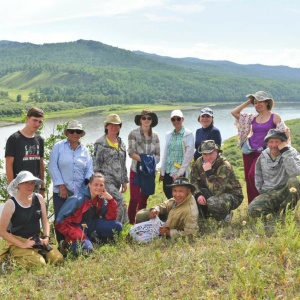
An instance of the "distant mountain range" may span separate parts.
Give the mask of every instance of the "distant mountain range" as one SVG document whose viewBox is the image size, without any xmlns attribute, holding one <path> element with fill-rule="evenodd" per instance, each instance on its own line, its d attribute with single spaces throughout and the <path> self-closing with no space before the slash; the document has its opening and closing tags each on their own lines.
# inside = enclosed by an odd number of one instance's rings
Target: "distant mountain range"
<svg viewBox="0 0 300 300">
<path fill-rule="evenodd" d="M 242 65 L 226 61 L 215 61 L 192 58 L 174 58 L 145 53 L 140 51 L 129 51 L 110 46 L 99 42 L 86 40 L 80 40 L 72 42 L 37 45 L 30 43 L 23 43 L 8 41 L 0 41 L 0 116 L 19 114 L 20 110 L 37 103 L 41 107 L 48 110 L 57 110 L 109 104 L 160 103 L 203 102 L 235 102 L 244 100 L 246 94 L 260 90 L 264 90 L 271 94 L 277 101 L 299 101 L 300 75 L 300 69 L 283 66 Z M 9 99 L 11 105 L 7 105 Z"/>
</svg>

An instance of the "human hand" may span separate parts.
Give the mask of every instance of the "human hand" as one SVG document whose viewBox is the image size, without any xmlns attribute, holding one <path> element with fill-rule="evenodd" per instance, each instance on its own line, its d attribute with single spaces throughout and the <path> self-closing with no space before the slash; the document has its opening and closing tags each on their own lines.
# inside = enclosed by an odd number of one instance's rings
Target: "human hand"
<svg viewBox="0 0 300 300">
<path fill-rule="evenodd" d="M 48 245 L 49 243 L 49 237 L 44 237 L 46 238 L 40 238 L 40 240 L 43 244 Z"/>
<path fill-rule="evenodd" d="M 150 214 L 149 215 L 150 219 L 152 219 L 156 218 L 157 214 L 158 216 L 158 211 L 154 208 L 150 210 Z"/>
<path fill-rule="evenodd" d="M 68 191 L 66 187 L 64 186 L 66 185 L 61 185 L 59 186 L 60 192 L 59 190 L 60 196 L 59 194 L 60 198 L 65 199 L 69 198 L 68 197 Z"/>
<path fill-rule="evenodd" d="M 106 190 L 105 188 L 104 190 L 100 196 L 103 197 L 108 200 L 112 200 L 113 198 Z"/>
<path fill-rule="evenodd" d="M 176 174 L 177 175 L 172 176 L 173 180 L 174 181 L 180 176 Z"/>
<path fill-rule="evenodd" d="M 170 236 L 170 229 L 169 228 L 165 226 L 161 226 L 160 228 L 159 226 L 159 233 L 167 236 Z"/>
<path fill-rule="evenodd" d="M 282 141 L 278 146 L 278 149 L 281 150 L 284 148 L 289 146 L 287 142 Z"/>
<path fill-rule="evenodd" d="M 163 181 L 164 180 L 164 176 L 160 175 L 159 178 L 159 183 Z"/>
<path fill-rule="evenodd" d="M 212 164 L 209 162 L 205 162 L 202 166 L 205 172 L 206 171 L 213 169 L 212 168 Z"/>
<path fill-rule="evenodd" d="M 127 189 L 127 183 L 122 183 L 121 193 L 125 193 Z"/>
<path fill-rule="evenodd" d="M 204 196 L 202 195 L 200 195 L 197 199 L 198 204 L 202 205 L 206 205 L 207 203 L 207 202 Z"/>
<path fill-rule="evenodd" d="M 33 248 L 34 244 L 35 246 L 35 241 L 31 238 L 28 239 L 22 243 L 23 244 L 19 247 L 24 249 L 29 248 Z"/>
</svg>

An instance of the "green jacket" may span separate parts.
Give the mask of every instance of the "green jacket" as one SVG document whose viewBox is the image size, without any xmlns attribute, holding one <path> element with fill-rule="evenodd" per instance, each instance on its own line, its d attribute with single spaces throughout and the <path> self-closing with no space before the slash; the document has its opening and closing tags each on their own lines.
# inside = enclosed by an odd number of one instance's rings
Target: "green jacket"
<svg viewBox="0 0 300 300">
<path fill-rule="evenodd" d="M 160 214 L 167 214 L 168 216 L 165 226 L 169 228 L 171 237 L 185 236 L 197 234 L 199 229 L 198 224 L 198 220 L 199 214 L 196 202 L 191 192 L 183 201 L 183 202 L 175 206 L 175 202 L 174 197 L 154 207 Z"/>
<path fill-rule="evenodd" d="M 192 168 L 190 179 L 191 184 L 192 184 L 196 187 L 195 196 L 196 200 L 201 194 L 206 198 L 213 196 L 219 196 L 225 193 L 231 194 L 243 197 L 242 188 L 229 162 L 223 156 L 218 156 L 216 160 L 212 166 L 212 169 L 208 171 L 204 171 L 202 166 L 203 162 L 203 158 L 201 157 L 195 162 Z M 206 196 L 208 192 L 209 196 Z"/>
</svg>

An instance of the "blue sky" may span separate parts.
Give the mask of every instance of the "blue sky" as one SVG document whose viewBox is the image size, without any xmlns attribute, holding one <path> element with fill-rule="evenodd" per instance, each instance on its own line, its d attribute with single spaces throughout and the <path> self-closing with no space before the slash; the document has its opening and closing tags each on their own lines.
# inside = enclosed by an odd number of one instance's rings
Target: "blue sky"
<svg viewBox="0 0 300 300">
<path fill-rule="evenodd" d="M 242 64 L 286 65 L 292 67 L 300 68 L 300 40 L 299 36 L 300 20 L 300 1 L 295 0 L 184 0 L 58 0 L 1 0 L 0 40 L 7 40 L 40 44 L 72 41 L 80 39 L 88 39 L 102 42 L 106 44 L 129 50 L 139 50 L 160 55 L 176 57 L 193 57 L 212 60 L 227 60 Z"/>
</svg>

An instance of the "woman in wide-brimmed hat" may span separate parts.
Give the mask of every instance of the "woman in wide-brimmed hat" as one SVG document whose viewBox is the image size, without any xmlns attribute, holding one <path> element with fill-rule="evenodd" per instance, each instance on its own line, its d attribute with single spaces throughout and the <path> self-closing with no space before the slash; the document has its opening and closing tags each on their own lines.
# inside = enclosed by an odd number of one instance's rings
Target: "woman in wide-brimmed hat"
<svg viewBox="0 0 300 300">
<path fill-rule="evenodd" d="M 80 141 L 80 140 L 85 134 L 83 127 L 77 120 L 71 120 L 67 125 L 64 132 L 67 138 L 55 144 L 50 154 L 49 166 L 49 170 L 53 184 L 53 200 L 55 217 L 57 216 L 59 211 L 67 198 L 78 193 L 81 185 L 93 174 L 93 162 L 88 150 Z M 63 238 L 59 232 L 57 232 L 57 239 L 59 243 Z"/>
<path fill-rule="evenodd" d="M 262 151 L 266 146 L 264 139 L 270 129 L 275 128 L 282 131 L 286 131 L 289 137 L 288 129 L 281 118 L 279 114 L 271 112 L 274 105 L 274 100 L 263 91 L 259 91 L 254 94 L 249 94 L 246 96 L 248 100 L 234 109 L 231 113 L 237 120 L 239 146 L 242 147 L 243 154 L 244 170 L 247 189 L 248 203 L 250 204 L 255 197 L 259 195 L 259 194 L 255 186 L 255 165 L 258 158 Z M 242 110 L 248 106 L 253 105 L 257 113 L 257 114 L 242 113 Z"/>
<path fill-rule="evenodd" d="M 21 171 L 16 178 L 12 180 L 7 189 L 8 193 L 12 196 L 5 203 L 0 220 L 0 235 L 6 242 L 0 254 L 0 263 L 2 263 L 8 253 L 16 261 L 22 266 L 26 268 L 33 266 L 45 266 L 46 262 L 55 263 L 62 263 L 63 257 L 54 245 L 49 246 L 50 234 L 50 227 L 47 215 L 45 202 L 42 195 L 33 192 L 35 188 L 43 182 L 28 171 Z M 43 228 L 43 236 L 40 235 L 40 220 Z"/>
<path fill-rule="evenodd" d="M 95 141 L 94 148 L 93 164 L 95 172 L 100 172 L 105 176 L 106 188 L 109 192 L 116 200 L 118 204 L 118 215 L 117 220 L 123 223 L 128 222 L 128 218 L 127 207 L 122 193 L 125 193 L 127 189 L 128 179 L 126 164 L 126 148 L 124 143 L 119 136 L 120 130 L 122 126 L 122 121 L 118 114 L 110 114 L 104 122 L 104 130 L 105 134 Z"/>
<path fill-rule="evenodd" d="M 160 159 L 160 142 L 157 133 L 152 130 L 158 123 L 158 118 L 156 114 L 148 109 L 144 109 L 141 113 L 136 115 L 134 120 L 135 124 L 139 126 L 138 128 L 131 131 L 128 138 L 128 153 L 132 160 L 130 171 L 130 199 L 128 211 L 129 220 L 131 224 L 135 224 L 135 216 L 137 211 L 146 207 L 148 196 L 154 193 L 155 183 L 155 167 Z"/>
</svg>

